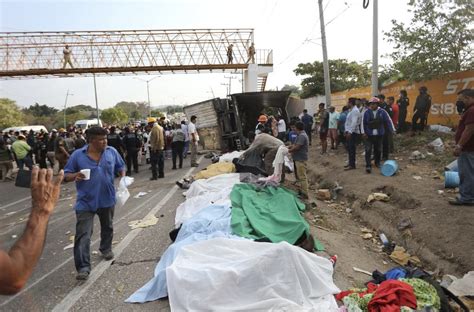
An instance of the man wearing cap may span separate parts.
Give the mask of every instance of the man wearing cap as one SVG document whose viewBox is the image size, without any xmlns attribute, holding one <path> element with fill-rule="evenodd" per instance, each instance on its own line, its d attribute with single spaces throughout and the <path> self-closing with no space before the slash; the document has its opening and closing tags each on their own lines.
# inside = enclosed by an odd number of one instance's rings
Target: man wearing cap
<svg viewBox="0 0 474 312">
<path fill-rule="evenodd" d="M 164 178 L 164 156 L 163 152 L 165 143 L 164 139 L 164 135 L 163 128 L 159 124 L 155 122 L 152 129 L 150 133 L 149 141 L 150 147 L 150 156 L 152 171 L 152 176 L 149 180 L 156 180 L 159 178 Z M 156 170 L 158 166 L 158 171 Z"/>
<path fill-rule="evenodd" d="M 459 191 L 459 195 L 456 199 L 448 202 L 453 205 L 457 205 L 474 206 L 474 89 L 463 89 L 458 94 L 458 101 L 463 103 L 463 109 L 464 111 L 459 122 L 455 137 L 456 147 L 455 145 L 454 155 L 458 157 L 458 168 L 460 180 Z"/>
<path fill-rule="evenodd" d="M 369 100 L 369 108 L 364 114 L 362 132 L 365 139 L 365 149 L 366 171 L 367 173 L 371 173 L 371 163 L 372 151 L 373 149 L 375 166 L 380 168 L 382 142 L 385 132 L 394 130 L 388 113 L 383 109 L 378 106 L 380 103 L 380 98 L 374 97 Z"/>
<path fill-rule="evenodd" d="M 414 110 L 414 114 L 412 120 L 412 131 L 414 135 L 417 130 L 423 131 L 426 124 L 429 113 L 431 106 L 431 96 L 429 95 L 425 86 L 419 87 L 419 94 L 416 99 Z"/>
<path fill-rule="evenodd" d="M 16 141 L 12 144 L 11 149 L 15 156 L 18 163 L 19 170 L 23 170 L 25 164 L 31 171 L 33 166 L 33 162 L 30 155 L 31 150 L 31 146 L 27 145 L 26 138 L 23 134 L 19 134 Z"/>
<path fill-rule="evenodd" d="M 262 115 L 259 116 L 257 125 L 256 126 L 255 131 L 255 135 L 257 135 L 264 132 L 266 124 L 268 120 L 267 116 L 262 114 Z"/>
</svg>

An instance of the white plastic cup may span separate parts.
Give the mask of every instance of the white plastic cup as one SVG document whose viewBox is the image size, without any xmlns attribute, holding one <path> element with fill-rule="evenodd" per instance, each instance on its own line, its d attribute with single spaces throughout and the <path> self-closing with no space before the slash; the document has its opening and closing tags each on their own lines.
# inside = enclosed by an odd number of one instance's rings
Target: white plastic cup
<svg viewBox="0 0 474 312">
<path fill-rule="evenodd" d="M 88 180 L 90 179 L 90 175 L 91 169 L 82 169 L 81 171 L 80 169 L 80 174 L 81 172 L 84 176 L 84 179 L 82 180 Z"/>
</svg>

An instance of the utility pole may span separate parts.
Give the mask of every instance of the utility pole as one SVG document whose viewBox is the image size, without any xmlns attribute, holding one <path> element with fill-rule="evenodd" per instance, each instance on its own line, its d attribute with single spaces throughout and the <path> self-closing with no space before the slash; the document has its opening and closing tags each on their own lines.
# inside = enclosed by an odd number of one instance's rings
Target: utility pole
<svg viewBox="0 0 474 312">
<path fill-rule="evenodd" d="M 96 77 L 94 72 L 93 75 L 94 88 L 95 98 L 96 109 L 97 121 L 97 125 L 100 126 L 100 119 L 98 101 L 97 90 L 96 81 Z M 94 64 L 93 49 L 93 39 L 91 39 L 91 54 L 92 68 L 96 67 L 95 66 Z"/>
<path fill-rule="evenodd" d="M 231 93 L 231 91 L 232 79 L 236 79 L 238 77 L 230 76 L 224 76 L 224 78 L 228 78 L 229 80 L 228 86 L 229 84 L 228 95 L 232 94 Z"/>
<path fill-rule="evenodd" d="M 323 0 L 318 0 L 319 7 L 319 11 L 321 34 L 322 45 L 323 57 L 323 66 L 324 76 L 325 92 L 326 104 L 326 108 L 329 108 L 331 105 L 331 96 L 330 81 L 329 66 L 327 52 L 327 47 L 325 31 L 325 27 L 323 9 Z"/>
<path fill-rule="evenodd" d="M 140 80 L 144 82 L 146 82 L 147 90 L 148 105 L 149 113 L 149 117 L 151 117 L 151 103 L 150 99 L 149 84 L 151 81 L 161 76 L 159 76 L 159 75 L 147 80 L 139 78 L 140 77 L 132 77 L 135 79 Z"/>
<path fill-rule="evenodd" d="M 374 96 L 378 94 L 378 0 L 373 0 L 373 43 L 372 66 L 372 82 L 371 86 L 372 96 Z"/>
<path fill-rule="evenodd" d="M 69 93 L 69 89 L 68 88 L 66 95 L 64 107 L 64 128 L 65 130 L 67 126 L 66 121 L 66 109 L 67 105 L 68 97 L 70 94 L 71 96 L 74 94 Z"/>
</svg>

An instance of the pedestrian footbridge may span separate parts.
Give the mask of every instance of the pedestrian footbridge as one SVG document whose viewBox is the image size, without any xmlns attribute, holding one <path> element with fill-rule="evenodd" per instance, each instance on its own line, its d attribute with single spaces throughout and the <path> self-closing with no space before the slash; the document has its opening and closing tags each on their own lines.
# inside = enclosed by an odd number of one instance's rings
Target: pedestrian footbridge
<svg viewBox="0 0 474 312">
<path fill-rule="evenodd" d="M 70 77 L 100 75 L 117 75 L 214 72 L 244 73 L 244 88 L 246 92 L 264 91 L 267 76 L 273 69 L 273 52 L 269 49 L 255 49 L 254 60 L 249 59 L 248 50 L 254 40 L 254 29 L 184 29 L 180 30 L 136 30 L 90 31 L 38 32 L 0 32 L 0 79 L 29 79 L 43 77 Z M 228 57 L 228 47 L 232 44 L 232 63 Z"/>
</svg>

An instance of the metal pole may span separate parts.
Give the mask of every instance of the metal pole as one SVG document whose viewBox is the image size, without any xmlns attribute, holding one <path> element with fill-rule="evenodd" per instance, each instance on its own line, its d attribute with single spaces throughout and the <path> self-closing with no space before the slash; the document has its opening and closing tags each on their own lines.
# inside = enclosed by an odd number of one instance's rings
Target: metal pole
<svg viewBox="0 0 474 312">
<path fill-rule="evenodd" d="M 371 87 L 372 95 L 374 96 L 378 94 L 378 0 L 373 0 L 373 44 L 372 67 L 372 83 Z"/>
<path fill-rule="evenodd" d="M 330 81 L 329 66 L 327 54 L 327 47 L 325 31 L 325 27 L 323 11 L 323 6 L 322 4 L 323 0 L 318 0 L 319 8 L 320 25 L 321 31 L 321 35 L 323 55 L 323 68 L 324 74 L 325 92 L 326 104 L 326 108 L 329 108 L 331 105 L 331 96 Z"/>
<path fill-rule="evenodd" d="M 63 112 L 64 110 L 64 129 L 66 129 L 66 108 L 69 94 L 69 90 L 68 88 L 65 100 L 64 108 Z"/>
<path fill-rule="evenodd" d="M 97 123 L 99 127 L 100 125 L 100 120 L 99 111 L 98 100 L 96 82 L 96 77 L 94 72 L 93 77 L 94 89 L 95 97 L 96 111 L 97 119 Z M 93 51 L 93 40 L 91 40 L 91 56 L 92 68 L 96 67 L 95 66 L 94 64 Z"/>
<path fill-rule="evenodd" d="M 149 85 L 149 81 L 146 81 L 147 87 L 148 104 L 149 108 L 149 117 L 151 117 L 151 104 L 150 100 Z"/>
</svg>

